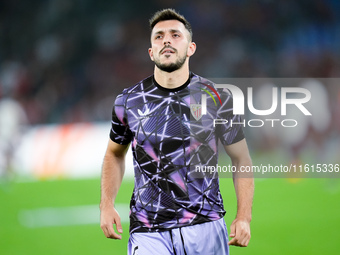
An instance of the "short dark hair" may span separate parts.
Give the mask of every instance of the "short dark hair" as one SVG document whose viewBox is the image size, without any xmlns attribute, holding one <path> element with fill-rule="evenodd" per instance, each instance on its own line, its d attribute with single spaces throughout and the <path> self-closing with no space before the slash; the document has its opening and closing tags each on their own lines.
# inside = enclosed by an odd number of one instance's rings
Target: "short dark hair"
<svg viewBox="0 0 340 255">
<path fill-rule="evenodd" d="M 149 21 L 150 29 L 152 30 L 157 23 L 161 21 L 172 20 L 177 20 L 181 22 L 189 32 L 190 34 L 191 39 L 193 35 L 191 24 L 185 19 L 185 17 L 180 14 L 173 9 L 169 8 L 168 8 L 156 12 Z"/>
</svg>

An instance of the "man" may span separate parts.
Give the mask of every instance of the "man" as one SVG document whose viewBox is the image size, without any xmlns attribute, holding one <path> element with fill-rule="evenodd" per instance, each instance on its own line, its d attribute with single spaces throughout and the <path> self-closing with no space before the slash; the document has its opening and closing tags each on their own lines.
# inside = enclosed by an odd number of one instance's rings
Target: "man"
<svg viewBox="0 0 340 255">
<path fill-rule="evenodd" d="M 227 91 L 219 91 L 220 105 L 215 105 L 218 93 L 206 99 L 207 113 L 203 114 L 199 106 L 202 96 L 202 89 L 210 88 L 214 90 L 213 83 L 189 71 L 189 58 L 195 53 L 196 45 L 192 40 L 191 27 L 187 20 L 172 9 L 166 9 L 156 13 L 150 21 L 151 33 L 151 47 L 149 51 L 150 59 L 155 62 L 154 75 L 123 91 L 116 99 L 113 110 L 110 138 L 103 164 L 101 188 L 101 227 L 106 237 L 114 239 L 122 239 L 115 231 L 112 224 L 116 225 L 118 233 L 122 233 L 120 218 L 114 207 L 114 202 L 124 174 L 124 158 L 130 142 L 133 150 L 135 175 L 135 186 L 130 205 L 130 235 L 128 247 L 128 254 L 228 254 L 229 249 L 228 245 L 247 246 L 250 238 L 250 227 L 253 192 L 253 178 L 239 178 L 238 172 L 233 175 L 237 199 L 237 218 L 232 222 L 230 237 L 234 238 L 228 242 L 227 230 L 223 217 L 225 213 L 216 173 L 196 170 L 217 165 L 217 140 L 221 141 L 234 166 L 238 169 L 242 166 L 251 165 L 251 161 L 241 127 L 236 125 L 223 125 L 213 126 L 213 118 L 221 118 L 240 121 L 239 117 L 232 114 L 232 97 Z"/>
</svg>

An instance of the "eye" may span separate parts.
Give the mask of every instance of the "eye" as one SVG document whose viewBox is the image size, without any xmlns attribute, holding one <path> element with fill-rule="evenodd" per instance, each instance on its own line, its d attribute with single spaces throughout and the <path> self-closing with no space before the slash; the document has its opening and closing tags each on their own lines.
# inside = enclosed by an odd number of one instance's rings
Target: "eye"
<svg viewBox="0 0 340 255">
<path fill-rule="evenodd" d="M 178 34 L 173 34 L 173 37 L 178 38 L 176 37 L 180 37 L 180 35 Z"/>
<path fill-rule="evenodd" d="M 158 35 L 154 38 L 157 39 L 161 39 L 163 37 L 160 35 Z"/>
</svg>

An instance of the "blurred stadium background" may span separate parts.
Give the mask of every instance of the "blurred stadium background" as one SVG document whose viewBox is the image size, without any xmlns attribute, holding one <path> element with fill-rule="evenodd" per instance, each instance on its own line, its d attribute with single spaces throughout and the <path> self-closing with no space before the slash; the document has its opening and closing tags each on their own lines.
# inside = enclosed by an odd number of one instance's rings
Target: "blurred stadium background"
<svg viewBox="0 0 340 255">
<path fill-rule="evenodd" d="M 340 2 L 336 0 L 263 0 L 259 1 L 233 0 L 202 1 L 156 0 L 149 1 L 37 0 L 25 1 L 13 0 L 0 0 L 0 254 L 125 254 L 128 237 L 128 205 L 133 186 L 130 158 L 128 168 L 117 202 L 124 225 L 123 241 L 106 240 L 99 226 L 100 170 L 110 126 L 111 109 L 115 96 L 124 88 L 132 85 L 153 72 L 153 65 L 147 54 L 149 43 L 148 19 L 158 9 L 172 7 L 178 10 L 192 23 L 197 50 L 191 61 L 191 71 L 209 78 L 323 78 L 315 91 L 313 104 L 316 118 L 323 125 L 306 124 L 303 130 L 292 130 L 291 134 L 301 134 L 291 143 L 274 129 L 248 130 L 247 135 L 254 164 L 325 163 L 333 164 L 340 163 L 340 91 L 339 87 L 340 65 Z M 339 240 L 340 216 L 340 178 L 291 178 L 257 178 L 252 227 L 252 239 L 249 248 L 231 248 L 232 254 L 338 254 L 340 249 Z M 222 178 L 221 185 L 227 211 L 226 222 L 230 224 L 235 214 L 236 203 L 231 178 Z M 266 101 L 260 97 L 258 103 Z M 228 164 L 224 158 L 220 162 Z"/>
</svg>

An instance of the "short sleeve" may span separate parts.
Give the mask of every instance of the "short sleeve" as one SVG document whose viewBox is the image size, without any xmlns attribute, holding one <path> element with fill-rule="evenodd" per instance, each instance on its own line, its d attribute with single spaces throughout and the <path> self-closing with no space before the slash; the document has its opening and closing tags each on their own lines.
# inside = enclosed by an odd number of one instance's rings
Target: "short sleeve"
<svg viewBox="0 0 340 255">
<path fill-rule="evenodd" d="M 133 139 L 133 135 L 129 127 L 126 114 L 125 108 L 124 99 L 123 95 L 119 95 L 116 99 L 113 107 L 111 125 L 110 138 L 112 141 L 117 143 L 123 145 L 129 144 L 132 140 Z"/>
<path fill-rule="evenodd" d="M 217 136 L 223 145 L 230 145 L 238 142 L 245 138 L 244 134 L 243 129 L 244 124 L 240 115 L 233 115 L 233 100 L 232 95 L 229 91 L 225 90 L 219 91 L 222 103 L 222 106 L 218 110 L 217 115 L 218 119 L 223 120 L 220 124 L 216 125 L 216 130 Z"/>
</svg>

